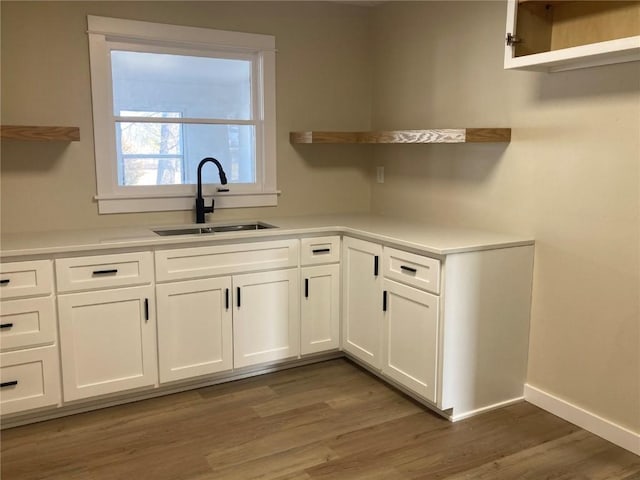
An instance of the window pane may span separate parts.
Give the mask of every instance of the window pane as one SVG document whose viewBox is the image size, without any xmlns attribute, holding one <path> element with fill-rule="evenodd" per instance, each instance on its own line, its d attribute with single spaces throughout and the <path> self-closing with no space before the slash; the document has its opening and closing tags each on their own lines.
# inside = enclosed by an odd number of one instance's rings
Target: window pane
<svg viewBox="0 0 640 480">
<path fill-rule="evenodd" d="M 124 186 L 157 185 L 161 185 L 182 184 L 183 164 L 182 158 L 169 158 L 147 157 L 140 158 L 132 157 L 125 157 L 123 160 Z"/>
<path fill-rule="evenodd" d="M 251 120 L 251 68 L 253 63 L 249 60 L 216 58 L 124 51 L 112 51 L 111 56 L 114 106 L 114 115 L 125 115 L 125 111 L 133 116 L 152 117 L 154 112 L 169 111 L 178 113 L 181 117 L 196 118 Z"/>
<path fill-rule="evenodd" d="M 120 186 L 142 185 L 197 184 L 197 165 L 204 157 L 215 157 L 222 165 L 229 183 L 256 183 L 255 162 L 255 127 L 250 125 L 171 124 L 146 123 L 142 122 L 117 122 L 118 142 L 118 177 Z M 207 164 L 202 171 L 203 183 L 220 184 L 218 169 L 212 164 Z"/>
<path fill-rule="evenodd" d="M 144 123 L 139 123 L 119 122 L 120 142 L 120 149 L 123 154 L 181 154 L 182 148 L 182 125 L 178 124 Z"/>
</svg>

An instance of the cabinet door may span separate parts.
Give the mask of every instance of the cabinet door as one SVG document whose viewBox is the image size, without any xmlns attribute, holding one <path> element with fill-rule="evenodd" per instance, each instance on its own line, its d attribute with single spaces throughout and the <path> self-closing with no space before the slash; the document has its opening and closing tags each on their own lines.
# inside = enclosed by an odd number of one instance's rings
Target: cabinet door
<svg viewBox="0 0 640 480">
<path fill-rule="evenodd" d="M 436 388 L 438 345 L 438 308 L 439 300 L 437 296 L 388 280 L 384 280 L 384 291 L 386 310 L 384 314 L 383 355 L 382 373 L 432 402 L 436 402 Z"/>
<path fill-rule="evenodd" d="M 344 294 L 343 311 L 343 349 L 359 359 L 376 368 L 380 368 L 380 346 L 382 315 L 382 290 L 381 263 L 382 247 L 377 244 L 351 238 L 345 237 L 343 241 L 343 290 Z"/>
<path fill-rule="evenodd" d="M 234 300 L 233 326 L 234 332 L 234 367 L 238 368 L 296 356 L 299 354 L 299 273 L 297 269 L 289 269 L 251 274 L 233 276 Z"/>
<path fill-rule="evenodd" d="M 315 353 L 339 348 L 340 282 L 340 268 L 338 264 L 302 268 L 303 290 L 301 309 L 301 355 Z"/>
<path fill-rule="evenodd" d="M 231 299 L 231 277 L 222 277 L 157 285 L 159 368 L 159 377 L 161 383 L 224 371 L 232 369 L 232 322 Z"/>
<path fill-rule="evenodd" d="M 154 288 L 149 286 L 63 295 L 59 295 L 58 301 L 64 401 L 69 401 L 131 389 L 152 386 L 157 383 L 156 335 Z"/>
</svg>

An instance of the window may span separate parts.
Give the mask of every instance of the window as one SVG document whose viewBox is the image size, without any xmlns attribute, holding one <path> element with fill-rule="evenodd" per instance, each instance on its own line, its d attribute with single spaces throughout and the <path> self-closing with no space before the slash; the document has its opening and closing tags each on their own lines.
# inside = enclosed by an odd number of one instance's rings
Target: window
<svg viewBox="0 0 640 480">
<path fill-rule="evenodd" d="M 182 210 L 193 209 L 197 178 L 197 165 L 203 157 L 214 157 L 221 162 L 228 178 L 228 191 L 218 192 L 219 180 L 217 168 L 203 168 L 203 195 L 216 195 L 216 207 L 268 206 L 277 204 L 275 150 L 275 39 L 270 36 L 88 16 L 89 30 L 98 203 L 100 213 Z"/>
</svg>

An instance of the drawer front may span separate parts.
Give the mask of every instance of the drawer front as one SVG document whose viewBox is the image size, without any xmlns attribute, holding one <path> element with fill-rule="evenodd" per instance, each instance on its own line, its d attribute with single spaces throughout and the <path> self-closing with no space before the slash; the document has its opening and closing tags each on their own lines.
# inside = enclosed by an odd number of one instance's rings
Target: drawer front
<svg viewBox="0 0 640 480">
<path fill-rule="evenodd" d="M 440 291 L 440 261 L 436 259 L 406 252 L 387 247 L 385 247 L 383 256 L 384 266 L 384 277 L 390 279 L 427 291 L 438 294 Z"/>
<path fill-rule="evenodd" d="M 302 266 L 329 263 L 336 263 L 340 261 L 340 236 L 324 236 L 326 237 L 305 238 L 301 239 L 301 262 Z"/>
<path fill-rule="evenodd" d="M 0 264 L 0 298 L 5 299 L 40 295 L 47 295 L 53 292 L 53 273 L 52 262 L 49 260 L 41 260 L 37 261 L 15 262 Z"/>
<path fill-rule="evenodd" d="M 58 356 L 58 350 L 56 346 L 10 352 L 0 354 L 0 408 L 2 415 L 10 414 L 43 407 L 59 405 L 61 397 L 60 386 L 60 372 Z"/>
<path fill-rule="evenodd" d="M 57 287 L 59 292 L 66 292 L 150 284 L 153 280 L 153 257 L 151 252 L 137 252 L 133 253 L 68 258 L 56 260 L 56 271 Z"/>
<path fill-rule="evenodd" d="M 14 350 L 20 348 L 39 346 L 54 343 L 56 338 L 56 320 L 53 296 L 24 299 L 5 301 L 0 304 L 0 351 Z"/>
<path fill-rule="evenodd" d="M 298 266 L 299 252 L 299 241 L 295 239 L 275 241 L 203 247 L 156 251 L 156 281 L 165 281 L 216 276 L 246 272 L 294 267 Z"/>
</svg>

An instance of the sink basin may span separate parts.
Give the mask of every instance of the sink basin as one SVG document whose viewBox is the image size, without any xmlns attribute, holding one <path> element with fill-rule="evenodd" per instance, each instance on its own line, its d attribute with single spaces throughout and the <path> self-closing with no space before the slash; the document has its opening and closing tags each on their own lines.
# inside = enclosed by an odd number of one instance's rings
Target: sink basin
<svg viewBox="0 0 640 480">
<path fill-rule="evenodd" d="M 164 236 L 189 235 L 194 235 L 209 234 L 225 232 L 252 231 L 278 227 L 261 222 L 249 222 L 245 223 L 197 227 L 193 227 L 176 229 L 153 230 L 157 235 Z"/>
</svg>

